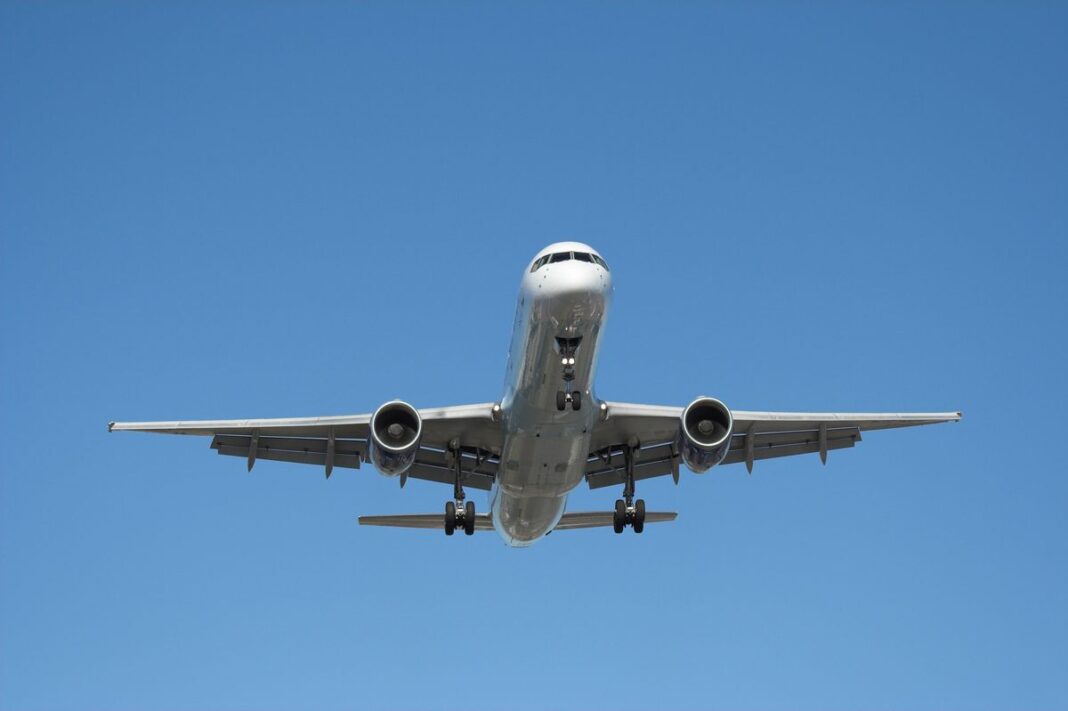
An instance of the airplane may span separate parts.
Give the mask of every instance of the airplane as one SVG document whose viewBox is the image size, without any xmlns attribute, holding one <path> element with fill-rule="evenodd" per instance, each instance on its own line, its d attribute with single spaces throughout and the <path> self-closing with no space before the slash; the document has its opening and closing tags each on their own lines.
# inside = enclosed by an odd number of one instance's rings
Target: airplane
<svg viewBox="0 0 1068 711">
<path fill-rule="evenodd" d="M 817 413 L 732 410 L 716 398 L 701 395 L 684 407 L 601 401 L 593 386 L 600 342 L 613 291 L 611 269 L 598 251 L 580 242 L 559 242 L 543 248 L 526 267 L 521 282 L 506 372 L 506 386 L 498 402 L 420 409 L 400 400 L 388 401 L 369 414 L 303 418 L 109 423 L 108 430 L 212 436 L 211 447 L 220 454 L 246 458 L 249 472 L 260 459 L 318 465 L 329 479 L 335 467 L 358 469 L 369 462 L 383 475 L 397 478 L 402 489 L 409 478 L 439 482 L 454 487 L 443 513 L 358 517 L 361 525 L 443 530 L 448 535 L 495 529 L 509 546 L 526 547 L 554 531 L 611 526 L 618 535 L 628 528 L 642 534 L 645 524 L 676 520 L 675 512 L 646 511 L 644 499 L 635 499 L 636 481 L 670 475 L 678 485 L 681 465 L 698 474 L 720 465 L 744 463 L 750 473 L 758 460 L 817 452 L 825 465 L 829 451 L 855 446 L 866 431 L 958 421 L 962 412 L 894 413 Z M 610 511 L 566 512 L 568 494 L 584 482 L 592 489 L 622 485 L 622 496 Z M 490 513 L 479 513 L 464 489 L 490 490 Z"/>
</svg>

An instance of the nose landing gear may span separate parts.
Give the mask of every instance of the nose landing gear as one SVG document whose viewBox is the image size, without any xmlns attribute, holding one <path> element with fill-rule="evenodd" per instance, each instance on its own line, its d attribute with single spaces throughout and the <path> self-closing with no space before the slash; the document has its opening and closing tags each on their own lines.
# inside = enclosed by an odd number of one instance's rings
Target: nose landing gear
<svg viewBox="0 0 1068 711">
<path fill-rule="evenodd" d="M 557 391 L 556 398 L 556 406 L 558 411 L 565 411 L 570 404 L 572 410 L 577 411 L 581 409 L 581 391 Z"/>
<path fill-rule="evenodd" d="M 569 404 L 574 412 L 581 409 L 581 391 L 572 389 L 572 384 L 575 379 L 575 366 L 576 362 L 575 355 L 581 341 L 581 337 L 575 338 L 557 338 L 557 344 L 561 357 L 561 362 L 563 370 L 562 376 L 564 383 L 564 390 L 558 391 L 556 397 L 557 411 L 565 411 Z"/>
</svg>

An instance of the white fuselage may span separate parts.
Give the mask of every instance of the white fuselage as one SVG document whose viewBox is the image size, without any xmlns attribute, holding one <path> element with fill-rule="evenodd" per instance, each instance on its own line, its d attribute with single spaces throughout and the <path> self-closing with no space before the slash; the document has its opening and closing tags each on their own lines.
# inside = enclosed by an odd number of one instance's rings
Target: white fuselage
<svg viewBox="0 0 1068 711">
<path fill-rule="evenodd" d="M 589 450 L 590 434 L 601 413 L 592 386 L 599 344 L 612 292 L 611 275 L 602 264 L 574 259 L 541 265 L 535 272 L 530 269 L 542 256 L 569 251 L 598 254 L 589 247 L 578 243 L 564 243 L 548 246 L 530 263 L 522 280 L 509 355 L 504 395 L 501 402 L 504 437 L 498 474 L 491 497 L 492 518 L 495 528 L 510 546 L 527 546 L 552 530 L 565 510 L 567 494 L 583 481 Z M 569 389 L 565 381 L 558 339 L 582 339 L 575 351 L 571 391 L 580 393 L 580 410 L 558 409 L 556 393 Z"/>
</svg>

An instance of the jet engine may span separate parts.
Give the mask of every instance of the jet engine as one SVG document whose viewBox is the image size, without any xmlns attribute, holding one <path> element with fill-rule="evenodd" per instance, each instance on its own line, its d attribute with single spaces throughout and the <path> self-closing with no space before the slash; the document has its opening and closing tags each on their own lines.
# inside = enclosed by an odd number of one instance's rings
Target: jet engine
<svg viewBox="0 0 1068 711">
<path fill-rule="evenodd" d="M 407 471 L 415 461 L 422 432 L 421 418 L 417 410 L 407 403 L 397 400 L 382 404 L 373 414 L 370 420 L 369 454 L 372 461 L 377 469 L 386 476 L 397 476 Z"/>
<path fill-rule="evenodd" d="M 686 466 L 694 472 L 701 473 L 706 471 L 723 460 L 727 454 L 730 447 L 733 425 L 733 418 L 729 409 L 718 399 L 707 397 L 700 397 L 688 405 L 682 413 L 676 445 L 681 457 Z"/>
</svg>

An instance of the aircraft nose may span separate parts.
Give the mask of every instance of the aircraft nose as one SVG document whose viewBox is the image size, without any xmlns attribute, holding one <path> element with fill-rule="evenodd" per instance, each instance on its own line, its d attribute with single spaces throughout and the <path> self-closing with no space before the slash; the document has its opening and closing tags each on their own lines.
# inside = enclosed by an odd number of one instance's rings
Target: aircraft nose
<svg viewBox="0 0 1068 711">
<path fill-rule="evenodd" d="M 556 265 L 548 281 L 549 290 L 554 298 L 572 298 L 587 299 L 591 297 L 606 296 L 611 287 L 605 271 L 594 265 L 577 262 L 568 262 Z"/>
</svg>

